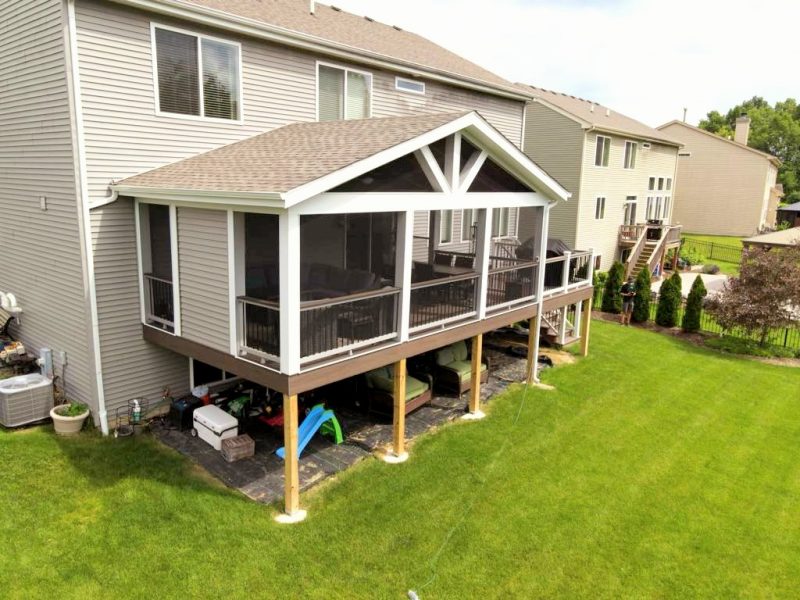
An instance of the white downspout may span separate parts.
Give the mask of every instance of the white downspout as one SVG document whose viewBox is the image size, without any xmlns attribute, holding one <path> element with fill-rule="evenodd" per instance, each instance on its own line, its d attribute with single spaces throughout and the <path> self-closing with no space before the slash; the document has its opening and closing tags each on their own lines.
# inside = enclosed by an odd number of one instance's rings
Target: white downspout
<svg viewBox="0 0 800 600">
<path fill-rule="evenodd" d="M 104 436 L 109 434 L 108 418 L 105 401 L 99 338 L 99 324 L 96 293 L 88 191 L 88 184 L 81 100 L 81 92 L 78 59 L 77 32 L 74 0 L 66 0 L 67 12 L 67 75 L 71 98 L 73 117 L 73 145 L 77 160 L 76 185 L 78 189 L 78 197 L 79 213 L 78 217 L 84 277 L 84 282 L 89 309 L 89 318 L 91 323 L 90 350 L 93 354 L 92 358 L 101 430 Z"/>
</svg>

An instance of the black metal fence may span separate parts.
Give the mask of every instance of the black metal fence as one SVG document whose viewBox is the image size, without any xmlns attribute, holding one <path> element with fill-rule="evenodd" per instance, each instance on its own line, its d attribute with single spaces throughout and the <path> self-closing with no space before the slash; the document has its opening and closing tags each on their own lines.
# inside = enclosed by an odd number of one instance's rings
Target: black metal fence
<svg viewBox="0 0 800 600">
<path fill-rule="evenodd" d="M 761 342 L 761 337 L 759 332 L 749 333 L 745 329 L 737 328 L 726 330 L 720 325 L 708 311 L 702 309 L 700 321 L 700 331 L 720 335 L 725 335 L 741 339 Z M 771 329 L 767 337 L 767 343 L 772 346 L 790 349 L 796 352 L 800 352 L 800 321 L 790 326 Z M 650 306 L 650 320 L 655 321 L 659 298 L 658 294 L 653 294 Z M 678 327 L 682 324 L 686 306 L 686 299 L 682 300 L 678 316 Z M 595 305 L 599 308 L 602 304 L 603 293 L 602 289 L 598 296 L 599 302 Z"/>
<path fill-rule="evenodd" d="M 743 248 L 730 245 L 683 237 L 681 249 L 696 252 L 704 257 L 707 261 L 718 261 L 739 264 L 742 258 Z"/>
</svg>

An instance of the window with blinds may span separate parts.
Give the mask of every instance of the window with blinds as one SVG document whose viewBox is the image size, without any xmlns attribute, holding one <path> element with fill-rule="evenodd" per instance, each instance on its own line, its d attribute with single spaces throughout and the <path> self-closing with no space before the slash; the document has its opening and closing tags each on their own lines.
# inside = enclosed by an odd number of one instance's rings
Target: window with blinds
<svg viewBox="0 0 800 600">
<path fill-rule="evenodd" d="M 369 118 L 371 112 L 371 75 L 365 73 L 319 64 L 318 69 L 318 116 L 320 121 Z"/>
<path fill-rule="evenodd" d="M 156 27 L 154 32 L 159 112 L 227 120 L 239 120 L 241 115 L 240 81 L 240 50 L 238 45 L 197 35 Z"/>
</svg>

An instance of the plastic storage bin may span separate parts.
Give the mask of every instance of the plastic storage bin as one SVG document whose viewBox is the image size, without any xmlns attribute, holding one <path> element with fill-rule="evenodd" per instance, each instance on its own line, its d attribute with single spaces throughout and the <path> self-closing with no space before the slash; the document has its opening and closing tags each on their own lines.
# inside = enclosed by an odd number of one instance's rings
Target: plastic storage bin
<svg viewBox="0 0 800 600">
<path fill-rule="evenodd" d="M 15 427 L 43 420 L 49 418 L 49 412 L 53 407 L 53 391 L 52 380 L 37 373 L 0 380 L 0 424 L 7 427 Z"/>
<path fill-rule="evenodd" d="M 196 409 L 193 414 L 193 423 L 194 427 L 192 434 L 205 441 L 217 450 L 221 450 L 221 444 L 222 440 L 238 436 L 238 422 L 236 418 L 214 405 L 208 405 Z"/>
</svg>

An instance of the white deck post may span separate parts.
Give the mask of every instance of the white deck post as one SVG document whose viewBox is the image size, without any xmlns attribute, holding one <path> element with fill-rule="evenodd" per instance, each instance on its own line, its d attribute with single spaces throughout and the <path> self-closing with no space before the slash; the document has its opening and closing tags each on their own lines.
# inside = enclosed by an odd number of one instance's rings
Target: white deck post
<svg viewBox="0 0 800 600">
<path fill-rule="evenodd" d="M 178 223 L 178 211 L 176 205 L 169 205 L 170 232 L 171 252 L 172 269 L 173 311 L 173 331 L 176 336 L 181 336 L 181 304 L 180 281 Z"/>
<path fill-rule="evenodd" d="M 300 364 L 300 239 L 300 217 L 296 212 L 289 210 L 279 215 L 280 312 L 280 362 L 281 372 L 285 374 L 295 374 L 299 372 Z"/>
<path fill-rule="evenodd" d="M 569 274 L 572 251 L 567 251 L 563 254 L 564 260 L 563 264 L 564 264 L 562 275 L 562 288 L 566 289 L 569 284 Z"/>
<path fill-rule="evenodd" d="M 409 340 L 410 316 L 411 286 L 411 279 L 413 264 L 413 249 L 414 215 L 413 211 L 398 212 L 395 272 L 395 286 L 401 289 L 398 310 L 398 338 L 402 342 Z"/>
<path fill-rule="evenodd" d="M 239 314 L 238 297 L 245 294 L 245 247 L 244 214 L 228 210 L 228 257 L 229 279 L 230 343 L 230 351 L 232 355 L 237 356 L 243 342 L 243 333 L 244 329 L 243 316 Z"/>
<path fill-rule="evenodd" d="M 476 248 L 475 267 L 479 273 L 477 296 L 478 299 L 477 308 L 478 319 L 485 319 L 488 300 L 488 279 L 490 263 L 491 243 L 492 213 L 491 209 L 480 209 L 478 213 L 476 239 Z"/>
<path fill-rule="evenodd" d="M 428 257 L 428 262 L 432 264 L 434 263 L 435 252 L 441 242 L 441 210 L 434 210 L 429 212 L 429 224 Z"/>
<path fill-rule="evenodd" d="M 582 302 L 577 302 L 575 305 L 575 320 L 573 324 L 573 336 L 577 338 L 581 337 L 581 319 L 583 304 Z"/>
<path fill-rule="evenodd" d="M 533 345 L 533 359 L 529 361 L 532 371 L 528 379 L 537 383 L 539 382 L 538 369 L 538 355 L 540 343 L 539 336 L 540 331 L 544 305 L 543 299 L 548 237 L 549 221 L 549 212 L 552 205 L 548 205 L 542 208 L 542 216 L 539 235 L 540 244 L 538 256 L 539 260 L 539 265 L 538 280 L 536 288 L 536 294 L 538 305 L 535 321 Z"/>
</svg>

